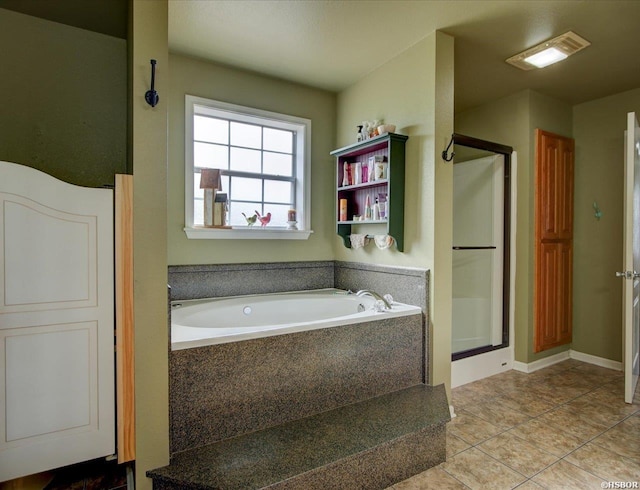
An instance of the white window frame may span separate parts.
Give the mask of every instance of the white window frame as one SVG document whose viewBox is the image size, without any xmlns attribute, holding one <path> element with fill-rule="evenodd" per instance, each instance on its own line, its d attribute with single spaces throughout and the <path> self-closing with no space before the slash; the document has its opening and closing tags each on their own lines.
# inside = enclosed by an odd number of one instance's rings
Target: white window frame
<svg viewBox="0 0 640 490">
<path fill-rule="evenodd" d="M 189 239 L 307 239 L 312 232 L 310 227 L 311 203 L 310 175 L 311 171 L 311 120 L 302 118 L 223 102 L 185 94 L 185 233 Z M 193 221 L 194 211 L 194 126 L 194 117 L 198 113 L 235 121 L 256 124 L 293 131 L 296 139 L 295 145 L 294 161 L 296 180 L 295 185 L 297 221 L 298 230 L 291 230 L 281 227 L 235 226 L 231 229 L 220 229 L 195 226 Z"/>
</svg>

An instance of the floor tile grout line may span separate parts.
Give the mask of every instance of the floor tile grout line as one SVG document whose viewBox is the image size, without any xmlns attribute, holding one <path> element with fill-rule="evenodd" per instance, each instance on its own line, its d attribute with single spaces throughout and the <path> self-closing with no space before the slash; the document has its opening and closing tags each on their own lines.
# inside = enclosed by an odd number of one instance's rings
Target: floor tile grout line
<svg viewBox="0 0 640 490">
<path fill-rule="evenodd" d="M 552 456 L 556 458 L 556 461 L 548 465 L 543 469 L 535 473 L 533 476 L 529 477 L 525 475 L 519 471 L 505 463 L 495 458 L 490 454 L 482 450 L 482 448 L 478 448 L 478 449 L 491 458 L 505 466 L 521 475 L 527 480 L 531 479 L 532 478 L 540 472 L 558 462 L 561 458 L 556 457 L 558 456 L 552 455 Z M 518 485 L 520 485 L 525 482 L 523 482 Z M 549 454 L 551 453 L 546 453 Z"/>
<path fill-rule="evenodd" d="M 444 472 L 448 475 L 453 478 L 457 481 L 461 483 L 465 488 L 471 488 L 452 474 L 447 471 L 442 465 L 446 463 L 446 460 L 445 463 L 442 463 L 439 465 Z"/>
<path fill-rule="evenodd" d="M 471 447 L 476 447 L 486 454 L 479 446 L 489 440 L 528 422 L 542 417 L 550 412 L 566 406 L 578 399 L 584 398 L 591 403 L 602 406 L 607 405 L 605 401 L 592 396 L 596 392 L 609 388 L 612 392 L 618 391 L 613 389 L 616 383 L 620 383 L 622 375 L 617 373 L 609 375 L 610 370 L 606 368 L 591 368 L 583 363 L 540 375 L 539 380 L 535 380 L 527 386 L 512 387 L 503 391 L 494 392 L 480 400 L 478 404 L 489 404 L 497 398 L 510 394 L 515 396 L 531 388 L 535 389 L 537 383 L 544 383 L 546 379 L 550 381 L 572 373 L 585 374 L 595 377 L 607 375 L 605 380 L 590 384 L 585 391 L 559 403 L 555 403 L 552 407 L 533 416 L 512 407 L 508 408 L 530 418 L 526 421 L 520 422 L 508 428 L 499 427 L 487 418 L 472 412 L 467 413 L 501 430 L 490 437 L 475 443 L 471 443 L 456 434 L 463 442 Z M 613 411 L 612 415 L 617 420 L 612 425 L 608 422 L 601 426 L 602 430 L 585 440 L 582 444 L 559 459 L 563 459 L 588 444 L 593 443 L 608 450 L 594 441 L 599 437 L 640 412 L 640 408 L 626 413 L 621 410 L 617 412 Z M 554 386 L 560 390 L 570 387 L 574 387 L 580 383 L 576 382 L 565 385 Z M 576 437 L 576 435 L 551 424 L 554 428 L 558 428 L 564 433 Z M 457 407 L 463 409 L 474 402 L 469 401 Z M 546 453 L 551 454 L 541 448 L 536 447 Z M 500 376 L 511 371 L 496 375 Z M 533 444 L 532 440 L 528 442 Z"/>
<path fill-rule="evenodd" d="M 569 461 L 565 460 L 566 457 L 565 455 L 565 458 L 561 458 L 568 464 L 570 464 L 575 467 L 590 474 L 599 479 L 603 481 L 608 481 L 602 477 L 585 468 L 579 466 Z M 584 446 L 586 446 L 586 442 Z M 573 450 L 572 453 L 574 452 Z"/>
<path fill-rule="evenodd" d="M 455 436 L 471 446 L 451 456 L 453 457 L 473 447 L 500 464 L 522 476 L 525 480 L 519 483 L 515 488 L 528 482 L 547 469 L 563 460 L 574 467 L 587 472 L 602 481 L 601 477 L 566 460 L 567 457 L 592 442 L 599 447 L 603 447 L 592 441 L 638 413 L 639 409 L 629 413 L 612 425 L 591 437 L 562 457 L 556 456 L 541 448 L 532 441 L 524 439 L 515 434 L 513 436 L 525 441 L 542 451 L 553 456 L 556 460 L 539 471 L 531 477 L 527 477 L 511 466 L 498 460 L 484 450 L 480 446 L 489 440 L 499 436 L 519 426 L 541 417 L 548 413 L 558 409 L 582 397 L 586 397 L 607 386 L 620 381 L 618 376 L 615 377 L 619 379 L 609 379 L 608 381 L 592 385 L 584 392 L 560 403 L 555 404 L 547 410 L 542 411 L 535 416 L 531 416 L 519 410 L 507 407 L 528 417 L 527 421 L 521 422 L 509 428 L 503 429 L 480 415 L 464 410 L 469 414 L 493 426 L 502 430 L 488 438 L 473 444 L 457 435 Z M 579 370 L 580 366 L 573 367 L 556 373 L 550 373 L 548 377 L 560 376 L 564 373 Z M 484 399 L 479 403 L 484 404 L 489 403 L 499 397 L 505 395 L 504 394 L 495 394 Z M 509 391 L 517 395 L 519 391 L 527 391 L 528 387 L 518 387 Z M 547 424 L 573 437 L 578 437 L 573 434 L 551 424 Z M 598 399 L 590 400 L 597 405 L 606 405 Z M 559 389 L 577 385 L 572 383 L 565 386 L 558 386 Z M 465 406 L 470 403 L 458 407 L 463 410 Z M 617 454 L 609 448 L 602 448 Z M 593 373 L 595 377 L 598 373 Z M 447 472 L 450 476 L 454 476 Z"/>
</svg>

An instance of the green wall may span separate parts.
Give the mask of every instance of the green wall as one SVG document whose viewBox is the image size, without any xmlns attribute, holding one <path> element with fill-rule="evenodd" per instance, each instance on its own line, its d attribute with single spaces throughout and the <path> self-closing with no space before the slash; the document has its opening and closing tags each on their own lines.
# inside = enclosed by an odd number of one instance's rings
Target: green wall
<svg viewBox="0 0 640 490">
<path fill-rule="evenodd" d="M 335 173 L 333 158 L 328 154 L 335 146 L 336 94 L 269 77 L 179 55 L 173 53 L 170 57 L 169 116 L 168 236 L 168 250 L 169 264 L 237 263 L 318 260 L 329 260 L 333 258 L 335 227 L 333 198 L 334 194 Z M 214 240 L 188 239 L 183 231 L 184 225 L 185 98 L 185 94 L 193 95 L 285 114 L 312 119 L 311 158 L 311 226 L 314 232 L 308 240 Z"/>
<path fill-rule="evenodd" d="M 621 304 L 621 283 L 613 273 L 622 269 L 623 194 L 623 137 L 627 112 L 640 110 L 640 88 L 570 107 L 566 104 L 533 91 L 527 90 L 469 111 L 456 115 L 456 132 L 513 146 L 518 153 L 517 204 L 515 328 L 515 360 L 528 363 L 568 349 L 614 361 L 622 361 Z M 534 354 L 533 349 L 533 197 L 533 163 L 535 155 L 535 128 L 539 128 L 574 138 L 576 143 L 574 217 L 574 261 L 573 344 Z M 593 200 L 598 202 L 603 212 L 602 220 L 594 219 Z"/>
<path fill-rule="evenodd" d="M 572 119 L 571 106 L 556 99 L 538 93 L 534 91 L 529 91 L 529 126 L 530 144 L 529 167 L 530 195 L 529 202 L 530 242 L 529 283 L 530 297 L 527 336 L 527 353 L 526 362 L 529 363 L 568 350 L 572 345 L 564 345 L 537 353 L 533 352 L 534 340 L 533 306 L 534 262 L 534 191 L 533 184 L 535 180 L 534 173 L 535 151 L 535 130 L 539 128 L 567 137 L 572 137 Z M 574 240 L 574 253 L 580 244 Z M 576 166 L 580 164 L 577 160 Z"/>
<path fill-rule="evenodd" d="M 615 271 L 622 271 L 623 229 L 624 154 L 623 149 L 627 112 L 640 113 L 640 88 L 573 106 L 573 133 L 576 140 L 574 267 L 574 331 L 572 349 L 607 359 L 622 361 L 622 280 L 615 277 Z M 601 220 L 595 219 L 593 204 L 595 199 L 603 212 Z"/>
<path fill-rule="evenodd" d="M 62 180 L 79 185 L 96 187 L 114 183 L 114 174 L 126 172 L 127 90 L 127 46 L 125 40 L 37 18 L 0 8 L 0 64 L 2 71 L 0 78 L 0 92 L 2 99 L 0 114 L 0 160 L 24 164 L 46 172 Z"/>
<path fill-rule="evenodd" d="M 426 268 L 431 270 L 430 325 L 432 341 L 430 363 L 431 383 L 445 383 L 448 389 L 450 385 L 451 343 L 451 251 L 452 175 L 451 166 L 441 160 L 440 155 L 453 130 L 453 76 L 454 42 L 452 37 L 440 32 L 433 32 L 424 39 L 380 67 L 338 95 L 337 142 L 340 147 L 356 142 L 356 125 L 365 120 L 381 119 L 396 126 L 396 132 L 409 136 L 406 149 L 405 218 L 405 250 L 402 254 L 393 249 L 379 251 L 373 244 L 359 250 L 345 249 L 338 237 L 333 237 L 336 259 L 361 262 Z"/>
<path fill-rule="evenodd" d="M 146 471 L 169 464 L 168 360 L 169 334 L 167 311 L 167 171 L 168 97 L 169 82 L 168 27 L 168 0 L 143 1 L 135 0 L 132 4 L 130 14 L 130 41 L 131 131 L 133 172 L 134 258 L 134 302 L 135 342 L 136 486 L 137 490 L 152 489 L 152 481 L 146 477 Z M 153 108 L 146 103 L 144 95 L 149 88 L 150 59 L 157 59 L 156 87 L 161 102 Z"/>
<path fill-rule="evenodd" d="M 452 177 L 449 166 L 441 162 L 439 155 L 453 129 L 453 38 L 443 33 L 434 33 L 337 95 L 284 81 L 175 54 L 170 55 L 168 213 L 168 255 L 170 264 L 184 264 L 336 259 L 428 268 L 432 271 L 433 284 L 430 315 L 433 322 L 435 349 L 434 382 L 449 382 L 450 374 L 451 257 L 450 253 Z M 308 241 L 230 240 L 188 240 L 184 232 L 184 94 L 199 96 L 312 119 L 312 226 L 314 233 Z M 408 135 L 405 224 L 405 254 L 390 250 L 381 251 L 372 246 L 356 251 L 345 248 L 335 232 L 335 167 L 328 151 L 355 142 L 356 125 L 364 119 L 381 119 L 397 125 L 397 132 Z M 433 233 L 439 219 L 438 234 Z"/>
<path fill-rule="evenodd" d="M 526 90 L 510 96 L 455 115 L 455 131 L 459 133 L 502 144 L 512 146 L 517 153 L 517 201 L 515 205 L 516 219 L 516 255 L 515 260 L 516 274 L 515 289 L 514 348 L 516 361 L 527 363 L 568 349 L 568 345 L 535 354 L 533 350 L 533 268 L 534 238 L 533 189 L 534 175 L 535 129 L 540 128 L 566 135 L 571 136 L 571 107 L 561 102 L 530 90 Z"/>
<path fill-rule="evenodd" d="M 378 119 L 396 126 L 396 132 L 410 136 L 406 144 L 405 211 L 405 250 L 402 254 L 394 249 L 380 250 L 371 244 L 364 248 L 356 250 L 345 248 L 337 236 L 331 238 L 336 247 L 336 259 L 341 260 L 352 260 L 364 262 L 411 265 L 432 268 L 433 262 L 434 196 L 433 192 L 435 176 L 434 156 L 435 148 L 434 136 L 435 128 L 435 35 L 432 34 L 411 48 L 405 51 L 338 95 L 337 141 L 339 148 L 356 142 L 356 126 L 366 120 Z"/>
</svg>

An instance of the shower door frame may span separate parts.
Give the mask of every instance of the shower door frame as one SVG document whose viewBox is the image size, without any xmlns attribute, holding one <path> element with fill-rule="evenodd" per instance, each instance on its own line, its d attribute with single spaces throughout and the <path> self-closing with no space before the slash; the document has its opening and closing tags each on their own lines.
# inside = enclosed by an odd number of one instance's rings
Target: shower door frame
<svg viewBox="0 0 640 490">
<path fill-rule="evenodd" d="M 510 325 L 509 321 L 510 301 L 510 295 L 511 245 L 511 163 L 512 147 L 456 133 L 452 133 L 453 144 L 491 152 L 502 155 L 504 159 L 503 215 L 503 270 L 502 293 L 502 343 L 498 345 L 487 345 L 463 351 L 452 353 L 452 361 L 459 360 L 492 351 L 509 347 L 509 333 Z"/>
</svg>

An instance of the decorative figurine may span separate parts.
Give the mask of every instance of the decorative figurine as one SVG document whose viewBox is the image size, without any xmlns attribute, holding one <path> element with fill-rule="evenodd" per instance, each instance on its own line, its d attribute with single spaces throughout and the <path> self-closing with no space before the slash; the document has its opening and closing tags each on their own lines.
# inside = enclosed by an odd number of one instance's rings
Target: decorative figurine
<svg viewBox="0 0 640 490">
<path fill-rule="evenodd" d="M 246 221 L 248 226 L 252 226 L 255 224 L 258 217 L 257 213 L 252 216 L 248 217 L 247 216 L 244 212 L 240 213 L 243 215 Z"/>
<path fill-rule="evenodd" d="M 260 222 L 262 227 L 264 227 L 270 222 L 271 218 L 271 213 L 269 212 L 265 215 L 267 216 L 261 216 L 259 212 L 256 209 L 255 213 Z"/>
</svg>

